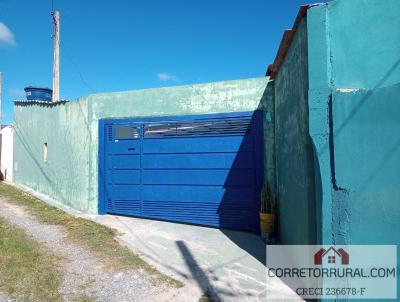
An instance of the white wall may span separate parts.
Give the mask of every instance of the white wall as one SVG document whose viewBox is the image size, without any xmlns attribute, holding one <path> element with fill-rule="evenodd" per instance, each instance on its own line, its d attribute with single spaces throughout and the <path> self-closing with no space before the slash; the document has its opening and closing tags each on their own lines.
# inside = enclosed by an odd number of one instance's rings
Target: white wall
<svg viewBox="0 0 400 302">
<path fill-rule="evenodd" d="M 13 179 L 13 126 L 7 126 L 2 129 L 1 130 L 1 161 L 0 166 L 1 172 L 5 180 L 12 181 Z"/>
</svg>

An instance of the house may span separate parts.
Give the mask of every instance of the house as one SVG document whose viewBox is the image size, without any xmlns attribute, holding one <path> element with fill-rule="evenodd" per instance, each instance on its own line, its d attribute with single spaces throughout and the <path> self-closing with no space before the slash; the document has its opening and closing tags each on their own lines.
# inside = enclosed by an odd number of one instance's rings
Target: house
<svg viewBox="0 0 400 302">
<path fill-rule="evenodd" d="M 400 142 L 398 96 L 400 92 L 400 36 L 395 29 L 400 28 L 400 7 L 397 0 L 337 0 L 327 3 L 301 7 L 292 29 L 285 32 L 275 60 L 268 68 L 266 77 L 204 84 L 89 95 L 78 100 L 53 103 L 15 101 L 14 156 L 14 181 L 18 184 L 54 198 L 67 205 L 88 213 L 111 213 L 146 217 L 257 232 L 261 185 L 267 180 L 279 198 L 279 231 L 281 242 L 288 244 L 399 244 L 400 233 L 392 231 L 400 228 L 399 164 Z"/>
<path fill-rule="evenodd" d="M 234 81 L 91 95 L 76 101 L 51 103 L 21 100 L 15 102 L 15 165 L 15 182 L 58 200 L 78 210 L 90 213 L 112 213 L 252 231 L 257 233 L 261 188 L 263 184 L 264 155 L 263 106 L 272 101 L 267 77 L 261 77 Z"/>
<path fill-rule="evenodd" d="M 0 164 L 1 176 L 2 180 L 11 181 L 13 180 L 13 125 L 2 125 L 0 132 L 0 142 L 1 146 L 0 155 Z"/>
</svg>

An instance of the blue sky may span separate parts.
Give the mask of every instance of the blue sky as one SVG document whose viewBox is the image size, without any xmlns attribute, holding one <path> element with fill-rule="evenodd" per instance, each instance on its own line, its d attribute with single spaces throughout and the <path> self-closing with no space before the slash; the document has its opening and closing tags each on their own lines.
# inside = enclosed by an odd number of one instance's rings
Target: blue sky
<svg viewBox="0 0 400 302">
<path fill-rule="evenodd" d="M 291 27 L 302 1 L 294 0 L 170 0 L 122 1 L 99 0 L 53 0 L 54 6 L 61 14 L 61 63 L 61 98 L 73 99 L 95 92 L 107 92 L 245 78 L 263 76 L 269 63 L 273 61 L 284 29 Z M 13 100 L 24 98 L 23 87 L 31 85 L 52 87 L 52 37 L 51 0 L 32 1 L 24 0 L 0 0 L 0 70 L 3 74 L 3 123 L 13 122 Z"/>
</svg>

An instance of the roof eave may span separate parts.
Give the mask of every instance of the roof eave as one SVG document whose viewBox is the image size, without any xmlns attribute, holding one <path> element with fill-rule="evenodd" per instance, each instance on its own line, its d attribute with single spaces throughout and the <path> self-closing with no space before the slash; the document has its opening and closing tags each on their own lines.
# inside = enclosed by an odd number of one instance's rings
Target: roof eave
<svg viewBox="0 0 400 302">
<path fill-rule="evenodd" d="M 274 79 L 277 75 L 283 62 L 290 47 L 293 41 L 293 39 L 297 31 L 301 21 L 307 14 L 308 9 L 311 5 L 302 5 L 300 8 L 293 25 L 292 29 L 285 30 L 279 46 L 277 54 L 273 63 L 269 65 L 267 70 L 266 75 L 270 77 L 270 79 Z"/>
</svg>

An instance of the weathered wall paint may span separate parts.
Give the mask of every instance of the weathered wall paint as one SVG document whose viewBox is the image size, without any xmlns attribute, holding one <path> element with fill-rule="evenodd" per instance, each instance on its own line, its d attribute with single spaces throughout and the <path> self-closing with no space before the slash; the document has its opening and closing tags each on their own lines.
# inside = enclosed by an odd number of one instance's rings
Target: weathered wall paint
<svg viewBox="0 0 400 302">
<path fill-rule="evenodd" d="M 314 173 L 316 217 L 316 232 L 317 242 L 323 244 L 331 244 L 333 240 L 331 223 L 332 219 L 332 197 L 331 174 L 329 140 L 328 105 L 331 93 L 330 84 L 331 77 L 330 52 L 330 46 L 327 31 L 327 20 L 326 5 L 313 6 L 308 10 L 307 15 L 308 49 L 308 75 L 309 79 L 308 100 L 309 132 L 312 142 L 314 153 Z"/>
<path fill-rule="evenodd" d="M 398 99 L 400 92 L 400 58 L 400 36 L 394 28 L 400 28 L 400 7 L 397 1 L 360 0 L 348 1 L 339 0 L 310 8 L 308 12 L 309 76 L 309 108 L 310 130 L 315 152 L 315 176 L 318 225 L 318 242 L 325 244 L 399 244 L 400 234 L 394 230 L 400 229 L 400 196 L 395 188 L 400 182 L 399 160 L 400 156 L 400 125 Z"/>
<path fill-rule="evenodd" d="M 242 80 L 163 88 L 90 95 L 78 101 L 57 105 L 15 105 L 16 130 L 15 153 L 15 160 L 17 164 L 15 181 L 20 184 L 52 197 L 79 210 L 91 213 L 97 213 L 98 209 L 98 120 L 104 118 L 114 118 L 179 115 L 209 113 L 248 111 L 254 110 L 266 103 L 268 78 L 263 77 Z M 49 158 L 47 162 L 43 162 L 43 142 L 48 142 Z"/>
<path fill-rule="evenodd" d="M 264 142 L 264 182 L 268 184 L 272 191 L 276 191 L 276 174 L 275 163 L 276 159 L 275 154 L 275 102 L 274 97 L 275 99 L 274 81 L 269 81 L 261 101 L 258 107 L 259 110 L 263 110 L 264 114 L 263 120 Z"/>
<path fill-rule="evenodd" d="M 340 221 L 334 221 L 334 230 L 336 241 L 351 244 L 400 244 L 400 192 L 399 188 L 400 180 L 400 109 L 399 102 L 400 88 L 399 84 L 372 90 L 364 90 L 351 93 L 333 93 L 333 110 L 335 177 L 336 185 L 342 193 L 342 198 L 335 198 L 337 214 L 333 217 Z"/>
<path fill-rule="evenodd" d="M 87 201 L 88 191 L 88 167 L 89 159 L 88 152 L 90 144 L 87 119 L 87 101 L 81 101 L 54 105 L 15 105 L 14 110 L 15 121 L 14 134 L 14 181 L 19 184 L 51 197 L 77 209 L 87 211 L 91 208 Z M 48 159 L 45 163 L 43 156 L 43 144 L 48 143 Z"/>
<path fill-rule="evenodd" d="M 290 244 L 311 244 L 315 242 L 315 202 L 312 149 L 308 127 L 308 60 L 307 29 L 307 18 L 305 17 L 301 22 L 275 81 L 275 139 L 277 186 L 279 201 L 280 227 L 280 236 L 283 243 Z"/>
</svg>

